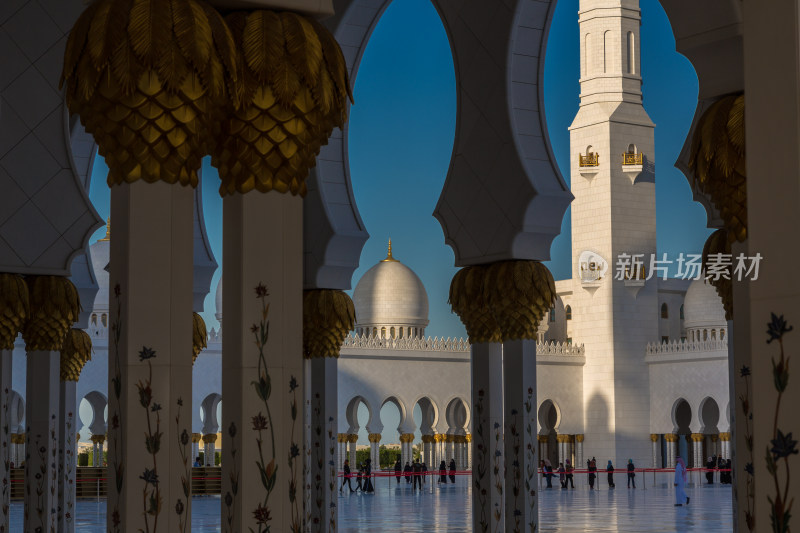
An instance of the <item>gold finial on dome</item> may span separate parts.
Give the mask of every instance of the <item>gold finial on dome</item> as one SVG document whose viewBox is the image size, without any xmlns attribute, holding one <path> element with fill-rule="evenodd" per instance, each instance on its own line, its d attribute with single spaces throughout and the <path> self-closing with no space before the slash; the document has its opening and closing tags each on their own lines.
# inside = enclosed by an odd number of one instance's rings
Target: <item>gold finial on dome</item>
<svg viewBox="0 0 800 533">
<path fill-rule="evenodd" d="M 397 262 L 397 260 L 393 258 L 392 253 L 392 244 L 391 239 L 389 239 L 388 244 L 388 248 L 387 255 L 386 259 L 382 260 L 382 262 Z"/>
<path fill-rule="evenodd" d="M 110 217 L 110 215 L 107 220 L 106 230 L 106 234 L 105 237 L 101 238 L 100 241 L 110 241 L 111 234 Z"/>
</svg>

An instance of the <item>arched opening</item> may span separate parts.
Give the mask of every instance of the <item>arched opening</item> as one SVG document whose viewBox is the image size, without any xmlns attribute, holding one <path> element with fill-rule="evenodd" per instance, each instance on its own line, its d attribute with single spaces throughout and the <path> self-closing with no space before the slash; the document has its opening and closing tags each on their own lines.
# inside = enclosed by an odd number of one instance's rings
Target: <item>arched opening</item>
<svg viewBox="0 0 800 533">
<path fill-rule="evenodd" d="M 684 306 L 683 303 L 680 307 L 679 312 L 679 316 L 680 320 L 684 320 Z"/>
<path fill-rule="evenodd" d="M 689 443 L 689 437 L 691 433 L 690 425 L 692 421 L 692 411 L 690 405 L 686 400 L 682 398 L 675 402 L 673 409 L 672 418 L 674 428 L 673 433 L 679 436 L 677 453 L 681 456 L 689 467 L 693 467 L 693 455 Z"/>
<path fill-rule="evenodd" d="M 668 307 L 666 303 L 662 303 L 660 313 L 661 318 L 664 319 L 668 319 L 669 317 Z"/>
<path fill-rule="evenodd" d="M 713 434 L 715 435 L 719 433 L 718 425 L 720 418 L 720 410 L 716 401 L 712 397 L 707 397 L 702 402 L 699 409 L 700 421 L 702 425 L 701 432 L 705 434 Z"/>
<path fill-rule="evenodd" d="M 396 451 L 398 458 L 401 453 L 401 435 L 407 433 L 415 433 L 415 429 L 413 419 L 407 421 L 405 407 L 401 401 L 396 397 L 392 396 L 384 400 L 381 406 L 379 414 L 380 420 L 380 424 L 383 428 L 381 442 L 384 443 L 387 449 L 391 449 Z M 415 435 L 415 440 L 414 445 L 420 444 Z"/>
<path fill-rule="evenodd" d="M 544 443 L 540 442 L 540 456 L 544 459 L 549 459 L 555 471 L 558 467 L 558 452 L 557 429 L 560 424 L 560 414 L 555 404 L 552 400 L 546 399 L 540 406 L 538 412 L 538 420 L 540 428 L 539 435 L 547 438 Z"/>
<path fill-rule="evenodd" d="M 565 314 L 566 320 L 572 320 L 572 310 L 570 305 L 567 305 L 565 308 Z"/>
<path fill-rule="evenodd" d="M 424 442 L 423 437 L 429 441 L 436 432 L 436 428 L 438 420 L 438 410 L 436 404 L 428 397 L 422 397 L 414 405 L 412 416 L 416 427 L 415 436 L 415 441 L 420 443 L 419 447 L 421 459 L 429 470 L 438 466 L 437 457 L 436 443 L 430 442 Z"/>
</svg>

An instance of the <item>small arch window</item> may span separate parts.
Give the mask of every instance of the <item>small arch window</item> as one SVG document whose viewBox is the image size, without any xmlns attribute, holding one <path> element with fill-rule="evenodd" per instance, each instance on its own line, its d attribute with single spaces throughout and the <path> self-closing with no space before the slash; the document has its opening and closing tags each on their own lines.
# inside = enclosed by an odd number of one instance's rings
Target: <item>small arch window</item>
<svg viewBox="0 0 800 533">
<path fill-rule="evenodd" d="M 95 326 L 97 325 L 97 314 L 92 314 L 91 317 L 91 324 Z"/>
<path fill-rule="evenodd" d="M 707 341 L 708 339 L 708 331 L 709 330 L 705 329 L 703 331 L 703 341 Z"/>
<path fill-rule="evenodd" d="M 724 340 L 725 338 L 725 331 L 726 330 L 722 329 L 720 331 L 720 340 Z"/>
<path fill-rule="evenodd" d="M 103 327 L 107 327 L 107 313 L 106 315 L 105 313 L 101 315 L 101 322 L 103 326 Z"/>
<path fill-rule="evenodd" d="M 395 334 L 396 332 L 395 327 L 391 327 L 390 330 L 390 336 L 393 338 L 395 338 Z"/>
<path fill-rule="evenodd" d="M 680 307 L 679 312 L 680 319 L 683 320 L 684 318 L 684 306 L 683 303 Z"/>
<path fill-rule="evenodd" d="M 386 329 L 387 328 L 383 327 L 381 329 L 381 338 L 385 338 L 386 336 Z"/>
<path fill-rule="evenodd" d="M 551 307 L 549 313 L 549 321 L 551 322 L 555 322 L 555 308 L 553 307 Z"/>
<path fill-rule="evenodd" d="M 666 303 L 663 303 L 661 307 L 661 312 L 660 310 L 661 318 L 663 319 L 667 319 L 669 318 L 668 307 Z"/>
<path fill-rule="evenodd" d="M 712 329 L 711 332 L 711 340 L 716 340 L 716 329 Z"/>
<path fill-rule="evenodd" d="M 375 327 L 373 327 L 372 334 L 373 337 L 377 336 L 377 328 Z"/>
<path fill-rule="evenodd" d="M 570 305 L 567 305 L 565 309 L 566 320 L 571 320 L 572 318 L 572 310 Z"/>
</svg>

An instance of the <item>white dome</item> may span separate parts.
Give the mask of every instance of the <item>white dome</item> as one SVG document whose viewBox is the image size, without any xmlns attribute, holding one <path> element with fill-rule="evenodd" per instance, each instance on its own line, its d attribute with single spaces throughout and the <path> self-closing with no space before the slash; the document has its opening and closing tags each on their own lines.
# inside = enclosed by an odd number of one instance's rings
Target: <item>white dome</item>
<svg viewBox="0 0 800 533">
<path fill-rule="evenodd" d="M 724 308 L 721 300 L 712 285 L 701 279 L 692 281 L 687 291 L 684 301 L 684 327 L 687 329 L 716 326 L 727 327 Z"/>
<path fill-rule="evenodd" d="M 221 322 L 222 318 L 223 291 L 222 278 L 221 276 L 217 285 L 215 296 L 215 316 L 217 320 Z"/>
<path fill-rule="evenodd" d="M 424 328 L 428 323 L 428 298 L 424 286 L 418 276 L 409 268 L 391 257 L 391 243 L 388 257 L 374 266 L 365 273 L 357 284 L 353 293 L 353 300 L 356 313 L 356 327 L 407 326 Z"/>
</svg>

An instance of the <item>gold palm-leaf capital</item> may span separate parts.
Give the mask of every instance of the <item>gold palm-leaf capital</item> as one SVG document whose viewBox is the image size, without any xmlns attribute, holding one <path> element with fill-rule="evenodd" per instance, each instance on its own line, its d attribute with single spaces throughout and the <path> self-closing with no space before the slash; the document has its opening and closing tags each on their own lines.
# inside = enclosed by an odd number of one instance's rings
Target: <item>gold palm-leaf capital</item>
<svg viewBox="0 0 800 533">
<path fill-rule="evenodd" d="M 217 141 L 211 160 L 219 169 L 221 180 L 220 194 L 274 191 L 304 196 L 307 190 L 305 180 L 321 148 L 336 127 L 343 127 L 346 120 L 348 99 L 352 100 L 346 63 L 338 43 L 326 28 L 314 20 L 295 13 L 260 10 L 251 12 L 235 12 L 226 17 L 241 58 L 242 106 L 238 109 L 230 109 L 229 117 L 216 131 Z"/>
<path fill-rule="evenodd" d="M 356 318 L 354 305 L 351 298 L 341 290 L 314 289 L 304 291 L 303 300 L 303 340 L 304 354 L 306 358 L 325 357 L 338 357 L 343 342 L 348 332 L 353 329 Z"/>
<path fill-rule="evenodd" d="M 83 330 L 76 328 L 72 328 L 66 334 L 60 358 L 60 379 L 63 381 L 78 381 L 84 365 L 91 359 L 92 343 L 90 336 Z"/>
<path fill-rule="evenodd" d="M 747 238 L 747 190 L 745 156 L 744 94 L 739 93 L 722 97 L 711 105 L 703 114 L 698 122 L 693 135 L 689 165 L 697 189 L 708 196 L 718 211 L 732 239 L 741 242 Z"/>
<path fill-rule="evenodd" d="M 30 316 L 23 328 L 22 333 L 28 351 L 58 351 L 62 350 L 67 333 L 73 324 L 78 320 L 81 307 L 77 290 L 70 280 L 64 277 L 54 276 L 30 276 L 26 278 L 28 286 L 30 298 Z"/>
<path fill-rule="evenodd" d="M 207 347 L 207 328 L 203 318 L 200 314 L 193 312 L 193 334 L 192 341 L 193 357 L 192 362 L 195 362 L 200 352 Z"/>
<path fill-rule="evenodd" d="M 109 186 L 141 180 L 197 186 L 197 172 L 210 140 L 211 124 L 227 102 L 238 106 L 239 98 L 237 57 L 232 37 L 221 16 L 201 0 L 95 0 L 78 18 L 67 40 L 61 84 L 66 87 L 67 103 L 70 111 L 79 115 L 87 131 L 93 135 L 109 167 Z"/>
<path fill-rule="evenodd" d="M 487 281 L 484 288 L 487 303 L 501 331 L 503 341 L 522 339 L 535 339 L 539 323 L 546 312 L 553 304 L 556 298 L 555 285 L 552 275 L 547 267 L 538 261 L 520 260 L 510 260 L 493 263 L 488 268 Z"/>
<path fill-rule="evenodd" d="M 458 271 L 452 279 L 449 291 L 449 301 L 452 311 L 458 315 L 465 327 L 471 343 L 492 343 L 501 341 L 501 330 L 493 314 L 489 308 L 485 296 L 485 290 L 489 268 L 485 265 L 475 265 L 465 267 Z"/>
<path fill-rule="evenodd" d="M 16 274 L 0 273 L 0 350 L 13 350 L 15 341 L 30 313 L 30 308 L 28 287 L 23 277 Z"/>
</svg>

